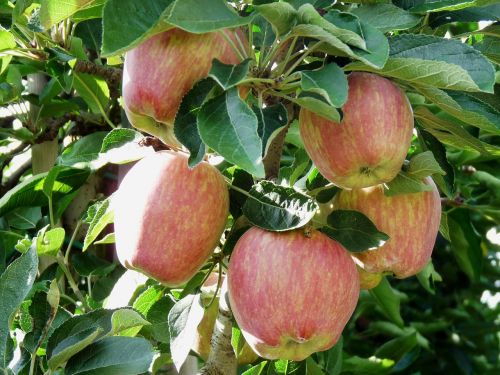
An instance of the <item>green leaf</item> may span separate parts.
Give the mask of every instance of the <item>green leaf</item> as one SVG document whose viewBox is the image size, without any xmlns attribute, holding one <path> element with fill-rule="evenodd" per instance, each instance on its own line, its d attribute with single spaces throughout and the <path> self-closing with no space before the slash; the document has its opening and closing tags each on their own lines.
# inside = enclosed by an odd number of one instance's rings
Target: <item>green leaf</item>
<svg viewBox="0 0 500 375">
<path fill-rule="evenodd" d="M 389 358 L 398 361 L 407 353 L 413 349 L 417 344 L 417 331 L 401 337 L 396 338 L 385 343 L 381 346 L 375 351 L 375 356 L 379 358 Z"/>
<path fill-rule="evenodd" d="M 491 61 L 500 66 L 500 40 L 496 37 L 494 37 L 487 35 L 478 43 L 474 44 L 474 48 L 475 48 L 479 51 Z"/>
<path fill-rule="evenodd" d="M 5 217 L 10 227 L 22 230 L 26 230 L 36 228 L 37 224 L 42 217 L 41 207 L 21 207 L 9 212 Z"/>
<path fill-rule="evenodd" d="M 247 24 L 251 21 L 251 17 L 244 18 L 239 16 L 234 9 L 230 7 L 228 3 L 224 0 L 204 0 L 202 4 L 197 0 L 176 0 L 171 6 L 167 15 L 163 21 L 192 33 L 204 33 L 229 28 L 233 28 Z"/>
<path fill-rule="evenodd" d="M 95 0 L 84 8 L 79 10 L 71 16 L 72 22 L 79 23 L 88 20 L 93 20 L 97 18 L 101 18 L 102 16 L 103 8 L 107 0 Z"/>
<path fill-rule="evenodd" d="M 70 144 L 62 153 L 57 160 L 58 165 L 63 166 L 70 166 L 76 168 L 88 168 L 94 170 L 98 169 L 103 166 L 107 162 L 100 157 L 100 152 L 103 140 L 107 135 L 107 132 L 102 131 L 100 132 L 96 132 L 85 136 Z"/>
<path fill-rule="evenodd" d="M 422 179 L 426 177 L 431 175 L 438 174 L 444 175 L 445 173 L 440 166 L 434 157 L 432 151 L 425 151 L 413 156 L 410 161 L 408 169 L 408 174 L 415 178 Z"/>
<path fill-rule="evenodd" d="M 24 207 L 45 206 L 49 203 L 43 189 L 44 182 L 48 173 L 43 173 L 24 180 L 4 195 L 0 200 L 0 217 L 12 210 L 19 207 Z M 66 204 L 70 202 L 59 202 L 77 191 L 79 187 L 83 185 L 89 176 L 90 171 L 66 167 L 60 171 L 52 188 L 53 201 Z"/>
<path fill-rule="evenodd" d="M 396 30 L 405 30 L 416 26 L 420 21 L 421 17 L 414 15 L 390 3 L 385 4 L 367 4 L 350 11 L 354 14 L 359 17 L 361 21 L 369 24 L 378 29 L 382 32 L 386 32 Z"/>
<path fill-rule="evenodd" d="M 304 175 L 310 168 L 310 159 L 308 153 L 303 149 L 297 149 L 294 154 L 294 159 L 293 164 L 289 167 L 282 167 L 279 172 L 279 181 L 283 181 L 282 184 L 284 183 L 291 187 L 294 186 L 298 179 Z M 316 200 L 320 203 L 324 203 L 318 200 L 316 196 Z"/>
<path fill-rule="evenodd" d="M 115 374 L 126 375 L 135 375 L 147 372 L 155 353 L 151 344 L 147 339 L 136 337 L 107 337 L 89 346 L 70 359 L 65 367 L 65 375 L 111 375 Z"/>
<path fill-rule="evenodd" d="M 274 41 L 275 41 L 276 37 L 272 24 L 266 20 L 263 16 L 259 15 L 254 18 L 252 25 L 253 35 L 253 42 L 256 47 L 261 49 L 267 47 L 271 46 Z"/>
<path fill-rule="evenodd" d="M 115 233 L 111 233 L 107 234 L 100 240 L 94 242 L 94 244 L 114 244 L 115 242 Z"/>
<path fill-rule="evenodd" d="M 195 295 L 188 295 L 176 303 L 168 313 L 168 323 L 171 340 L 170 345 L 170 349 L 173 362 L 178 370 L 185 361 L 195 341 L 197 333 L 197 328 L 203 317 L 204 309 L 201 304 L 199 294 Z"/>
<path fill-rule="evenodd" d="M 472 135 L 459 125 L 440 118 L 435 115 L 426 108 L 422 107 L 415 108 L 414 114 L 419 123 L 423 128 L 426 131 L 431 134 L 442 143 L 462 150 L 475 151 L 481 154 L 487 155 L 495 151 L 495 147 L 482 142 Z"/>
<path fill-rule="evenodd" d="M 481 246 L 481 239 L 472 225 L 469 211 L 464 209 L 459 209 L 448 213 L 448 219 L 449 231 L 453 253 L 460 268 L 469 278 L 472 281 L 478 281 L 480 277 L 483 258 Z"/>
<path fill-rule="evenodd" d="M 432 135 L 425 131 L 419 131 L 418 136 L 422 149 L 431 151 L 442 169 L 446 174 L 443 176 L 434 174 L 433 179 L 439 187 L 441 191 L 445 193 L 451 199 L 455 193 L 455 175 L 453 167 L 450 164 L 447 159 L 445 147 Z"/>
<path fill-rule="evenodd" d="M 294 7 L 289 4 L 285 2 L 273 2 L 268 4 L 254 5 L 258 13 L 271 24 L 272 24 L 278 35 L 282 35 L 289 31 L 292 26 L 294 26 L 297 20 L 297 12 Z"/>
<path fill-rule="evenodd" d="M 457 10 L 475 6 L 477 1 L 475 0 L 462 0 L 458 1 L 454 0 L 425 0 L 418 3 L 414 6 L 410 8 L 410 11 L 415 13 L 438 12 L 448 10 Z"/>
<path fill-rule="evenodd" d="M 99 309 L 83 315 L 75 316 L 61 324 L 50 337 L 47 343 L 46 352 L 49 368 L 54 370 L 65 363 L 77 353 L 90 345 L 97 339 L 102 337 L 110 332 L 112 328 L 111 322 L 111 318 L 114 311 L 110 310 Z"/>
<path fill-rule="evenodd" d="M 312 92 L 301 92 L 297 98 L 293 100 L 293 102 L 304 108 L 309 110 L 331 121 L 340 122 L 341 118 L 339 113 L 336 108 L 330 105 L 323 96 Z"/>
<path fill-rule="evenodd" d="M 325 370 L 328 375 L 340 375 L 342 368 L 342 357 L 343 341 L 343 337 L 341 336 L 338 342 L 330 349 L 325 353 Z"/>
<path fill-rule="evenodd" d="M 291 31 L 291 36 L 301 36 L 316 39 L 323 43 L 320 49 L 325 51 L 330 54 L 342 56 L 347 56 L 360 61 L 377 70 L 383 67 L 388 58 L 389 48 L 388 42 L 384 34 L 368 24 L 360 23 L 366 40 L 367 51 L 350 47 L 335 36 L 326 31 L 321 27 L 313 25 L 297 25 Z"/>
<path fill-rule="evenodd" d="M 23 340 L 23 346 L 31 353 L 35 352 L 37 344 L 41 338 L 43 334 L 48 335 L 42 343 L 42 348 L 45 348 L 47 339 L 54 331 L 54 330 L 71 317 L 71 314 L 59 306 L 54 308 L 48 303 L 48 294 L 45 292 L 36 292 L 32 298 L 31 296 L 31 303 L 29 307 L 29 316 L 32 318 L 30 322 L 32 326 L 30 331 L 26 335 Z M 46 327 L 51 315 L 54 311 L 55 308 L 57 308 L 57 312 L 55 317 L 50 326 Z M 48 328 L 48 332 L 43 332 Z"/>
<path fill-rule="evenodd" d="M 347 210 L 335 210 L 327 217 L 327 226 L 320 228 L 321 231 L 344 246 L 348 251 L 355 252 L 359 252 L 378 248 L 384 244 L 390 238 L 387 234 L 380 232 L 370 219 L 360 212 Z"/>
<path fill-rule="evenodd" d="M 252 107 L 258 121 L 258 134 L 262 141 L 262 157 L 266 154 L 269 146 L 272 140 L 288 122 L 288 114 L 286 109 L 283 104 L 279 103 L 277 104 L 263 108 L 257 107 Z"/>
<path fill-rule="evenodd" d="M 103 29 L 102 56 L 107 57 L 120 54 L 137 45 L 155 33 L 172 27 L 164 24 L 160 20 L 166 15 L 168 7 L 172 4 L 174 0 L 141 1 L 131 0 L 108 0 L 105 5 L 103 11 Z M 123 25 L 127 25 L 127 32 L 123 32 Z"/>
<path fill-rule="evenodd" d="M 69 0 L 61 1 L 41 0 L 40 15 L 40 20 L 41 24 L 45 30 L 49 29 L 53 26 L 69 17 L 78 11 L 87 7 L 91 5 L 96 0 Z"/>
<path fill-rule="evenodd" d="M 299 8 L 298 13 L 299 23 L 309 25 L 318 26 L 331 35 L 337 38 L 344 43 L 363 50 L 368 50 L 367 44 L 363 37 L 363 31 L 358 18 L 352 14 L 339 12 L 335 10 L 329 12 L 323 16 L 321 16 L 312 4 L 305 4 Z"/>
<path fill-rule="evenodd" d="M 262 181 L 254 186 L 250 192 L 252 198 L 248 198 L 243 207 L 243 213 L 251 223 L 266 230 L 279 231 L 283 231 L 295 229 L 306 225 L 313 217 L 317 209 L 317 204 L 309 197 L 291 188 L 276 185 L 268 181 Z"/>
<path fill-rule="evenodd" d="M 347 79 L 341 68 L 340 68 L 335 63 L 331 63 L 318 70 L 312 71 L 301 71 L 301 87 L 303 91 L 316 93 L 320 95 L 331 105 L 335 107 L 341 107 L 346 101 L 348 88 Z"/>
<path fill-rule="evenodd" d="M 237 165 L 243 169 L 256 176 L 262 178 L 264 177 L 264 167 L 262 163 L 262 142 L 258 135 L 258 122 L 255 115 L 245 102 L 240 99 L 237 88 L 233 88 L 223 94 L 208 101 L 202 106 L 198 115 L 198 127 L 201 138 L 205 144 L 213 149 L 230 162 Z"/>
<path fill-rule="evenodd" d="M 325 374 L 317 363 L 310 357 L 309 356 L 306 360 L 306 374 L 311 375 L 323 375 Z"/>
<path fill-rule="evenodd" d="M 97 161 L 101 164 L 105 162 L 116 164 L 123 164 L 140 159 L 150 153 L 154 152 L 153 148 L 141 146 L 141 140 L 145 139 L 142 134 L 132 129 L 119 128 L 121 129 L 112 129 L 103 139 L 99 157 Z"/>
<path fill-rule="evenodd" d="M 370 294 L 376 301 L 379 306 L 389 319 L 393 322 L 400 327 L 404 327 L 404 322 L 401 316 L 400 311 L 400 306 L 401 300 L 400 295 L 395 292 L 386 278 L 382 278 L 381 282 L 374 288 L 369 290 Z"/>
<path fill-rule="evenodd" d="M 422 271 L 421 271 L 416 275 L 418 280 L 425 290 L 427 290 L 430 294 L 434 295 L 435 293 L 434 282 L 440 282 L 443 280 L 441 276 L 435 269 L 431 259 L 427 264 Z"/>
<path fill-rule="evenodd" d="M 495 80 L 494 67 L 480 53 L 470 46 L 457 40 L 445 39 L 428 35 L 418 35 L 406 34 L 392 37 L 389 41 L 390 45 L 390 56 L 393 58 L 410 58 L 429 61 L 439 61 L 456 65 L 465 70 L 479 90 L 487 92 L 493 92 L 493 87 Z"/>
<path fill-rule="evenodd" d="M 10 264 L 0 277 L 0 367 L 6 368 L 8 364 L 7 349 L 7 342 L 10 336 L 9 331 L 9 321 L 11 316 L 18 308 L 21 303 L 29 293 L 34 282 L 38 271 L 38 258 L 35 250 L 31 249 L 26 253 L 22 255 Z"/>
<path fill-rule="evenodd" d="M 432 191 L 432 186 L 424 183 L 421 178 L 416 177 L 404 171 L 400 171 L 394 179 L 384 185 L 384 195 L 389 196 L 393 196 L 402 194 L 406 194 L 417 193 L 427 191 Z"/>
<path fill-rule="evenodd" d="M 16 42 L 13 34 L 10 32 L 6 30 L 0 29 L 0 51 L 10 50 L 16 48 Z"/>
<path fill-rule="evenodd" d="M 202 161 L 206 151 L 206 146 L 202 141 L 198 130 L 197 117 L 201 107 L 210 95 L 212 89 L 214 89 L 215 83 L 212 79 L 207 78 L 197 82 L 187 94 L 183 98 L 174 122 L 174 132 L 175 136 L 190 152 L 190 156 L 188 162 L 189 166 L 192 168 Z"/>
<path fill-rule="evenodd" d="M 245 79 L 249 71 L 250 65 L 253 61 L 250 59 L 246 59 L 240 63 L 236 65 L 229 64 L 225 64 L 216 59 L 214 59 L 210 70 L 208 76 L 212 78 L 225 90 L 227 90 L 235 86 L 244 79 Z"/>
<path fill-rule="evenodd" d="M 112 327 L 112 331 L 114 335 L 122 333 L 127 330 L 131 328 L 140 327 L 151 324 L 146 320 L 137 312 L 131 309 L 119 309 L 113 313 L 111 319 Z"/>
<path fill-rule="evenodd" d="M 263 361 L 258 364 L 243 372 L 242 375 L 261 375 L 265 374 L 263 372 L 266 367 L 268 363 L 267 361 Z"/>
<path fill-rule="evenodd" d="M 81 252 L 73 255 L 71 259 L 72 264 L 76 271 L 79 275 L 88 277 L 91 276 L 104 276 L 109 274 L 116 268 L 116 264 L 108 261 L 89 252 L 81 253 Z"/>
<path fill-rule="evenodd" d="M 108 86 L 105 80 L 102 78 L 83 73 L 77 73 L 73 72 L 73 86 L 79 95 L 82 97 L 93 113 L 102 115 L 106 113 L 106 109 L 109 101 L 110 95 Z"/>
<path fill-rule="evenodd" d="M 83 252 L 91 245 L 106 226 L 114 221 L 114 212 L 110 204 L 110 196 L 104 200 L 96 203 L 92 206 L 91 206 L 87 212 L 87 222 L 89 223 L 89 227 L 84 240 Z"/>
<path fill-rule="evenodd" d="M 469 91 L 478 91 L 479 89 L 477 85 L 465 70 L 460 66 L 441 61 L 426 60 L 417 58 L 400 58 L 390 57 L 387 61 L 383 68 L 379 70 L 369 66 L 356 62 L 348 64 L 345 69 L 349 70 L 373 72 L 385 76 L 399 79 L 405 81 L 447 89 Z"/>
<path fill-rule="evenodd" d="M 37 234 L 36 248 L 38 255 L 48 255 L 55 256 L 59 250 L 62 246 L 65 238 L 65 232 L 64 228 L 54 228 L 46 232 L 46 226 Z"/>
<path fill-rule="evenodd" d="M 352 356 L 347 358 L 343 362 L 343 371 L 347 374 L 382 375 L 388 374 L 391 370 L 394 365 L 394 361 L 389 359 L 381 359 L 374 356 L 367 358 L 362 358 L 358 356 Z"/>
<path fill-rule="evenodd" d="M 500 134 L 500 114 L 497 110 L 487 103 L 466 93 L 461 92 L 445 91 L 429 86 L 424 86 L 416 85 L 415 88 L 431 102 L 458 119 L 465 122 L 470 125 L 474 126 L 494 134 Z"/>
</svg>

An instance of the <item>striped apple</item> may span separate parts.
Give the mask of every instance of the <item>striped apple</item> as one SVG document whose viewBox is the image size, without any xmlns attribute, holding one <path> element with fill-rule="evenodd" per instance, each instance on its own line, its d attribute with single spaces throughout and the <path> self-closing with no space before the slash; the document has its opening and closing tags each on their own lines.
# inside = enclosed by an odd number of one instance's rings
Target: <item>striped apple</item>
<svg viewBox="0 0 500 375">
<path fill-rule="evenodd" d="M 134 127 L 156 136 L 170 146 L 180 145 L 173 134 L 173 123 L 182 99 L 197 81 L 207 76 L 212 64 L 212 59 L 217 59 L 227 64 L 238 64 L 241 60 L 231 46 L 222 33 L 227 33 L 229 37 L 234 38 L 234 32 L 227 30 L 203 34 L 193 34 L 179 29 L 175 28 L 153 36 L 126 53 L 124 65 L 122 94 L 124 109 L 129 120 Z"/>
<path fill-rule="evenodd" d="M 335 209 L 357 210 L 367 216 L 377 227 L 381 231 L 386 233 L 390 238 L 384 245 L 376 249 L 352 254 L 361 262 L 363 270 L 371 274 L 391 272 L 398 278 L 405 278 L 416 274 L 426 265 L 430 258 L 439 228 L 441 212 L 441 204 L 439 192 L 431 178 L 427 177 L 424 182 L 432 187 L 431 191 L 391 196 L 385 196 L 382 185 L 367 188 L 351 190 L 343 190 L 336 195 L 334 202 Z"/>
<path fill-rule="evenodd" d="M 337 342 L 356 306 L 359 294 L 359 281 L 355 265 L 348 252 L 339 244 L 317 230 L 312 229 L 306 233 L 304 229 L 282 232 L 271 232 L 253 227 L 242 236 L 237 243 L 232 254 L 228 270 L 228 291 L 231 308 L 235 318 L 247 342 L 254 351 L 262 357 L 269 359 L 285 359 L 299 361 L 304 359 L 315 352 L 327 350 Z"/>
<path fill-rule="evenodd" d="M 411 106 L 402 90 L 388 79 L 369 73 L 353 72 L 348 77 L 348 98 L 342 110 L 343 116 L 341 123 L 328 120 L 302 107 L 299 118 L 300 132 L 306 151 L 323 176 L 333 183 L 343 188 L 362 188 L 390 181 L 398 174 L 404 161 L 411 142 L 413 127 L 413 118 Z"/>
<path fill-rule="evenodd" d="M 197 272 L 210 256 L 217 245 L 225 226 L 229 208 L 229 196 L 226 184 L 222 175 L 216 168 L 204 161 L 191 170 L 188 166 L 188 158 L 185 154 L 169 151 L 162 151 L 145 157 L 132 167 L 123 180 L 113 199 L 113 204 L 115 215 L 115 227 L 116 249 L 118 258 L 125 267 L 139 271 L 169 286 L 176 286 L 184 284 Z"/>
</svg>

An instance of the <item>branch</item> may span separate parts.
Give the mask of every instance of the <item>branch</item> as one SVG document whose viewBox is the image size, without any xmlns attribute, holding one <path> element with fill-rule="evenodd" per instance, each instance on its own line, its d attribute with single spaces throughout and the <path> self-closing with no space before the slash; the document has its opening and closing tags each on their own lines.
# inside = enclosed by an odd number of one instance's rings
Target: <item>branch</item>
<svg viewBox="0 0 500 375">
<path fill-rule="evenodd" d="M 205 365 L 197 375 L 229 375 L 236 374 L 237 368 L 237 362 L 234 350 L 231 343 L 232 329 L 232 315 L 227 298 L 227 276 L 221 286 L 221 293 L 219 301 L 219 311 L 212 336 L 211 341 L 211 347 L 208 359 Z"/>
<path fill-rule="evenodd" d="M 288 131 L 291 122 L 295 117 L 295 106 L 290 102 L 287 106 L 289 122 L 272 140 L 270 144 L 267 152 L 263 160 L 266 178 L 268 180 L 272 180 L 277 179 L 279 173 L 281 157 L 286 135 Z"/>
<path fill-rule="evenodd" d="M 96 64 L 90 61 L 78 60 L 73 68 L 73 70 L 76 72 L 89 74 L 99 76 L 103 78 L 109 82 L 120 82 L 122 78 L 122 70 L 118 68 L 109 67 Z"/>
</svg>

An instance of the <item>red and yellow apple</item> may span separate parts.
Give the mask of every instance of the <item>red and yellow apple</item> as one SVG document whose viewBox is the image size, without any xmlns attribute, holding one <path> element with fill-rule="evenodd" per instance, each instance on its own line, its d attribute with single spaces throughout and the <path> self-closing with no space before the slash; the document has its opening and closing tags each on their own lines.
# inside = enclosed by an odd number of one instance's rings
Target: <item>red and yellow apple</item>
<svg viewBox="0 0 500 375">
<path fill-rule="evenodd" d="M 206 309 L 202 319 L 197 328 L 197 333 L 192 350 L 200 356 L 205 361 L 207 360 L 211 349 L 211 340 L 216 320 L 218 315 L 219 297 L 217 296 L 210 306 Z M 209 304 L 213 297 L 218 281 L 218 273 L 212 273 L 202 287 L 202 298 L 204 305 Z M 237 361 L 239 365 L 243 365 L 253 363 L 258 359 L 258 355 L 253 351 L 245 341 L 237 354 L 236 352 Z"/>
<path fill-rule="evenodd" d="M 300 109 L 299 122 L 300 132 L 306 151 L 323 176 L 341 188 L 362 188 L 390 181 L 398 174 L 404 161 L 411 142 L 413 127 L 412 109 L 403 91 L 388 79 L 369 73 L 353 72 L 348 77 L 348 98 L 342 110 L 343 117 L 340 123 L 328 120 L 304 108 Z"/>
<path fill-rule="evenodd" d="M 285 359 L 299 361 L 304 359 L 315 352 L 326 350 L 336 343 L 356 306 L 359 294 L 359 283 L 356 268 L 348 252 L 339 244 L 315 229 L 306 230 L 302 229 L 284 232 L 271 232 L 253 226 L 238 241 L 233 251 L 228 269 L 228 290 L 230 305 L 235 318 L 247 342 L 254 351 L 262 357 L 269 359 Z"/>
<path fill-rule="evenodd" d="M 229 196 L 227 186 L 221 173 L 213 166 L 204 161 L 192 169 L 188 168 L 188 157 L 184 153 L 169 151 L 162 151 L 145 157 L 132 167 L 121 183 L 113 199 L 113 204 L 115 215 L 115 232 L 117 256 L 125 267 L 139 271 L 169 286 L 176 286 L 184 284 L 201 268 L 217 246 L 225 226 L 229 208 Z"/>
<path fill-rule="evenodd" d="M 234 38 L 234 32 L 227 30 L 203 34 L 192 34 L 180 29 L 174 28 L 151 37 L 126 53 L 124 65 L 122 95 L 123 93 L 123 105 L 128 118 L 133 126 L 159 138 L 168 145 L 173 146 L 179 145 L 173 133 L 173 123 L 182 99 L 197 81 L 207 76 L 212 64 L 212 59 L 217 59 L 227 64 L 237 64 L 241 60 L 231 46 L 222 33 L 227 33 L 230 38 Z"/>
<path fill-rule="evenodd" d="M 374 223 L 380 231 L 385 232 L 390 238 L 385 244 L 376 249 L 353 254 L 359 261 L 364 272 L 371 274 L 392 273 L 399 278 L 404 278 L 414 275 L 423 269 L 430 259 L 440 224 L 441 210 L 440 195 L 432 179 L 428 177 L 423 181 L 432 187 L 431 191 L 391 196 L 384 195 L 383 186 L 379 185 L 362 189 L 344 190 L 338 193 L 334 200 L 334 209 L 355 210 L 360 211 Z M 377 277 L 369 275 L 372 279 Z"/>
</svg>

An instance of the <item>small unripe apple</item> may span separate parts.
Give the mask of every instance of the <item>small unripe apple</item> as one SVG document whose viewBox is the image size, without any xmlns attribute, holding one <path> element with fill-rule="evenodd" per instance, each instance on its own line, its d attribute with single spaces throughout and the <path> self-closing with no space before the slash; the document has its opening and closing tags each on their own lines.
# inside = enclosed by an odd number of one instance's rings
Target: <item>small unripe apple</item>
<svg viewBox="0 0 500 375">
<path fill-rule="evenodd" d="M 231 308 L 235 318 L 246 340 L 252 349 L 262 357 L 269 359 L 284 359 L 301 361 L 315 352 L 327 350 L 337 342 L 356 306 L 359 294 L 359 283 L 356 268 L 348 252 L 339 244 L 315 229 L 301 229 L 284 232 L 271 232 L 253 226 L 238 241 L 233 251 L 228 269 L 228 291 Z"/>
<path fill-rule="evenodd" d="M 217 59 L 227 64 L 238 64 L 241 60 L 231 46 L 222 33 L 226 33 L 228 37 L 234 39 L 234 31 L 226 30 L 203 34 L 192 34 L 180 29 L 174 28 L 151 37 L 126 53 L 125 57 L 123 77 L 123 105 L 128 118 L 133 126 L 157 137 L 170 146 L 178 146 L 179 144 L 173 133 L 174 120 L 182 99 L 197 81 L 207 76 L 212 64 L 212 59 Z"/>
<path fill-rule="evenodd" d="M 211 340 L 215 324 L 219 311 L 219 297 L 217 296 L 209 307 L 206 309 L 202 319 L 197 328 L 197 333 L 192 350 L 200 356 L 205 361 L 208 359 L 211 348 Z M 202 299 L 204 304 L 209 304 L 211 301 L 215 292 L 218 280 L 218 274 L 212 273 L 202 287 Z M 241 365 L 249 364 L 254 362 L 258 359 L 258 355 L 253 351 L 245 341 L 240 351 L 236 355 L 238 364 Z M 204 290 L 209 290 L 204 294 L 203 295 Z"/>
<path fill-rule="evenodd" d="M 369 218 L 377 227 L 381 231 L 387 234 L 390 238 L 385 244 L 376 249 L 352 254 L 360 261 L 365 272 L 372 274 L 392 273 L 399 278 L 404 278 L 414 275 L 423 269 L 430 259 L 439 228 L 441 213 L 441 203 L 439 193 L 432 179 L 428 177 L 423 181 L 432 187 L 431 191 L 391 196 L 384 195 L 383 186 L 379 185 L 367 188 L 341 191 L 336 196 L 334 200 L 335 209 L 356 210 L 361 212 Z"/>
<path fill-rule="evenodd" d="M 204 161 L 192 169 L 188 168 L 188 156 L 180 152 L 162 151 L 145 157 L 132 167 L 121 183 L 114 197 L 116 250 L 118 258 L 125 267 L 139 271 L 169 286 L 176 286 L 184 284 L 197 272 L 210 256 L 217 245 L 225 226 L 229 208 L 229 196 L 227 186 L 221 173 L 213 166 Z"/>
<path fill-rule="evenodd" d="M 299 118 L 300 132 L 306 151 L 323 176 L 338 186 L 345 188 L 362 188 L 390 181 L 398 174 L 404 161 L 411 142 L 413 127 L 412 109 L 403 91 L 388 79 L 369 73 L 353 72 L 348 77 L 348 99 L 342 109 L 343 117 L 340 123 L 326 119 L 302 107 Z"/>
</svg>

